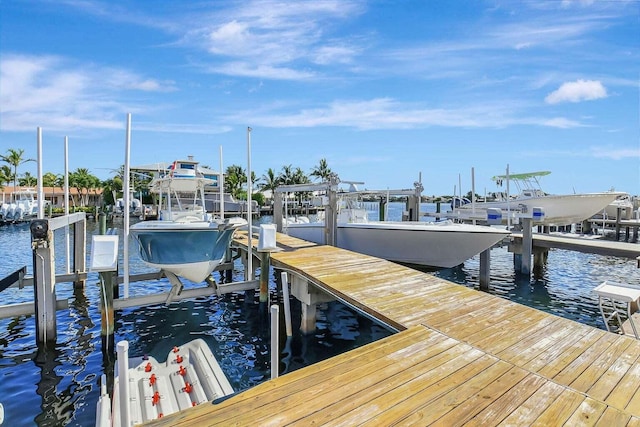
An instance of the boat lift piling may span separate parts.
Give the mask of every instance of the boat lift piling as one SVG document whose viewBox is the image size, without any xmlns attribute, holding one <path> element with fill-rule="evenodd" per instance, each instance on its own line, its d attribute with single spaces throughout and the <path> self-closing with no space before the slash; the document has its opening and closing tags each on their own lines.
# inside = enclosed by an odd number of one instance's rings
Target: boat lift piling
<svg viewBox="0 0 640 427">
<path fill-rule="evenodd" d="M 64 305 L 64 301 L 60 302 L 56 300 L 55 283 L 65 281 L 73 281 L 75 288 L 83 287 L 86 280 L 86 251 L 85 247 L 86 213 L 76 213 L 71 215 L 54 218 L 33 220 L 30 225 L 31 239 L 33 255 L 33 268 L 34 304 L 36 320 L 36 343 L 46 343 L 55 342 L 57 337 L 56 312 L 60 305 Z M 70 274 L 56 275 L 55 270 L 54 230 L 73 224 L 74 236 L 73 261 L 74 273 Z"/>
<path fill-rule="evenodd" d="M 115 346 L 114 336 L 115 332 L 114 299 L 119 296 L 118 283 L 118 239 L 117 230 L 113 229 L 106 230 L 106 215 L 102 214 L 100 225 L 99 235 L 93 237 L 92 244 L 91 263 L 90 270 L 99 273 L 100 297 L 101 325 L 101 336 L 103 357 L 108 358 L 112 357 Z"/>
</svg>

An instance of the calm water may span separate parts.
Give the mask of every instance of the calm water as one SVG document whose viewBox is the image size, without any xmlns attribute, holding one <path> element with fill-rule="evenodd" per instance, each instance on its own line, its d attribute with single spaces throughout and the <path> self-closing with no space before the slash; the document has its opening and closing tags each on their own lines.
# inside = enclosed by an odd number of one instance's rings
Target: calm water
<svg viewBox="0 0 640 427">
<path fill-rule="evenodd" d="M 5 407 L 5 426 L 93 425 L 101 375 L 111 370 L 113 361 L 104 359 L 101 351 L 99 297 L 96 273 L 90 273 L 85 289 L 74 290 L 71 284 L 57 284 L 57 297 L 71 299 L 70 309 L 57 312 L 58 340 L 53 348 L 38 348 L 35 344 L 35 328 L 33 316 L 0 320 L 0 401 Z M 116 312 L 116 341 L 127 339 L 130 343 L 130 355 L 149 354 L 163 361 L 172 346 L 200 337 L 207 341 L 236 391 L 244 390 L 269 379 L 269 331 L 266 307 L 260 307 L 255 298 L 241 293 L 182 302 L 168 306 L 160 305 Z M 604 328 L 592 289 L 606 279 L 640 285 L 640 272 L 634 261 L 556 250 L 550 251 L 547 266 L 532 278 L 516 276 L 513 271 L 512 255 L 503 247 L 491 252 L 491 292 L 508 299 L 587 324 Z M 386 336 L 390 332 L 338 303 L 327 304 L 319 311 L 317 332 L 307 336 L 299 334 L 300 306 L 292 300 L 294 335 L 289 341 L 282 335 L 280 372 L 285 373 Z M 27 225 L 0 227 L 0 279 L 25 264 L 31 275 L 30 233 Z M 479 258 L 475 257 L 459 267 L 432 272 L 437 276 L 470 287 L 478 287 Z M 11 289 L 0 293 L 0 305 L 33 301 L 33 288 Z M 130 295 L 155 292 L 167 292 L 170 286 L 166 280 L 130 284 Z M 65 272 L 63 233 L 56 234 L 57 273 Z M 133 244 L 130 248 L 132 274 L 150 271 L 137 259 Z M 402 204 L 390 203 L 389 218 L 400 217 Z M 272 300 L 279 299 L 273 272 L 270 288 Z M 88 246 L 96 224 L 88 222 Z M 234 279 L 242 280 L 241 264 L 234 273 Z M 424 204 L 423 211 L 435 211 L 435 205 Z"/>
<path fill-rule="evenodd" d="M 0 401 L 5 407 L 5 426 L 91 426 L 95 424 L 95 408 L 99 395 L 101 374 L 112 372 L 114 360 L 103 358 L 100 331 L 98 274 L 90 273 L 85 288 L 74 290 L 71 284 L 56 284 L 57 298 L 71 300 L 70 309 L 57 313 L 58 342 L 50 348 L 38 348 L 35 343 L 35 324 L 32 316 L 0 320 Z M 235 391 L 247 389 L 270 378 L 270 338 L 268 309 L 256 302 L 257 297 L 240 293 L 180 302 L 169 306 L 159 305 L 116 311 L 116 342 L 125 339 L 130 343 L 130 356 L 148 354 L 163 362 L 172 347 L 196 338 L 202 338 L 209 344 Z M 388 330 L 338 303 L 329 303 L 319 307 L 316 333 L 305 336 L 299 333 L 300 305 L 292 300 L 293 338 L 286 339 L 284 324 L 281 325 L 281 354 L 280 373 L 286 373 L 379 339 L 390 334 Z M 28 275 L 32 275 L 30 233 L 27 225 L 0 227 L 0 277 L 4 277 L 23 265 L 27 266 Z M 0 305 L 33 301 L 33 288 L 11 288 L 0 293 Z M 134 283 L 130 284 L 130 296 L 146 293 L 166 292 L 171 288 L 167 280 Z M 57 273 L 65 272 L 65 256 L 64 235 L 61 230 L 56 236 Z M 134 245 L 130 245 L 132 274 L 150 271 L 136 258 Z M 281 304 L 273 271 L 270 287 L 271 300 Z M 90 235 L 95 233 L 96 223 L 88 222 L 88 252 L 90 245 Z M 244 280 L 241 263 L 234 273 L 234 280 Z M 195 286 L 185 281 L 185 287 Z"/>
</svg>

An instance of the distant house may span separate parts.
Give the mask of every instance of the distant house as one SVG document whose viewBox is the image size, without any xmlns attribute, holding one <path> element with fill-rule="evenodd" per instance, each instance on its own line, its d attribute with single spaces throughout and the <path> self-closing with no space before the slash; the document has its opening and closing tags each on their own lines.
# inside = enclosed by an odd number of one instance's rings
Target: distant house
<svg viewBox="0 0 640 427">
<path fill-rule="evenodd" d="M 69 207 L 102 206 L 103 189 L 92 189 L 87 192 L 81 193 L 75 188 L 69 188 Z M 65 190 L 59 187 L 43 187 L 44 198 L 50 202 L 53 207 L 61 208 L 65 207 Z M 12 187 L 6 186 L 0 190 L 0 203 L 10 203 L 13 199 L 13 193 L 19 191 L 27 189 L 29 187 Z M 35 188 L 31 187 L 32 189 L 36 190 Z"/>
</svg>

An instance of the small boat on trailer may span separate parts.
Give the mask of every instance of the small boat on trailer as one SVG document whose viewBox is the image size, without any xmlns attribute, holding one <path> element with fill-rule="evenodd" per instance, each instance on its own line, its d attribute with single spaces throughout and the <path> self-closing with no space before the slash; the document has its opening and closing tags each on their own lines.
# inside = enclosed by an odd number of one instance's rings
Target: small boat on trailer
<svg viewBox="0 0 640 427">
<path fill-rule="evenodd" d="M 161 363 L 152 357 L 128 359 L 128 343 L 124 341 L 118 343 L 118 372 L 114 381 L 113 400 L 109 396 L 106 389 L 106 375 L 102 377 L 101 395 L 97 404 L 96 427 L 112 427 L 136 425 L 151 421 L 173 413 L 227 396 L 234 393 L 233 389 L 206 342 L 199 338 L 170 350 L 165 363 Z M 130 363 L 136 365 L 128 369 Z"/>
</svg>

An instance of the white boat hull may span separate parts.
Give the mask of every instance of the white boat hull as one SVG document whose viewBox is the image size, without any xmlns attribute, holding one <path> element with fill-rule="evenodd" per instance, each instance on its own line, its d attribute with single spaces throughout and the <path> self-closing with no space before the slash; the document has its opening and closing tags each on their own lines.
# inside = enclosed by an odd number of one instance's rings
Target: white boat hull
<svg viewBox="0 0 640 427">
<path fill-rule="evenodd" d="M 235 231 L 243 222 L 235 222 L 224 225 L 220 222 L 209 222 L 203 221 L 185 222 L 163 221 L 142 221 L 131 227 L 130 232 L 133 239 L 137 241 L 141 260 L 151 267 L 157 268 L 168 271 L 196 283 L 203 282 L 223 260 Z"/>
<path fill-rule="evenodd" d="M 506 221 L 508 210 L 515 212 L 521 212 L 524 206 L 529 214 L 534 207 L 544 208 L 544 218 L 541 224 L 559 226 L 574 224 L 590 218 L 603 210 L 621 194 L 613 192 L 605 192 L 601 193 L 592 193 L 569 195 L 546 196 L 540 197 L 515 199 L 508 203 L 506 201 L 475 203 L 475 213 L 474 218 L 484 218 L 487 208 L 500 208 L 503 212 L 503 221 Z M 452 213 L 453 217 L 459 212 L 462 218 L 472 213 L 473 207 L 470 203 L 454 209 Z"/>
<path fill-rule="evenodd" d="M 369 222 L 365 223 L 338 223 L 337 234 L 337 247 L 397 262 L 439 268 L 449 268 L 458 265 L 498 243 L 510 233 L 505 230 L 491 227 L 449 223 L 444 224 L 420 222 Z M 320 244 L 325 244 L 324 227 L 322 223 L 288 224 L 286 230 L 289 235 Z"/>
</svg>

